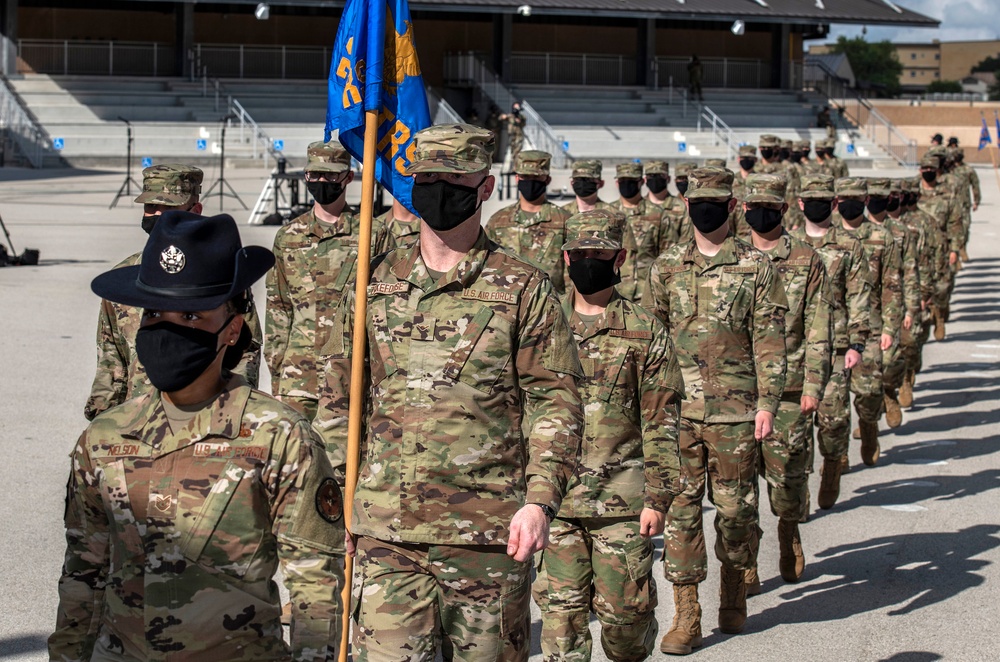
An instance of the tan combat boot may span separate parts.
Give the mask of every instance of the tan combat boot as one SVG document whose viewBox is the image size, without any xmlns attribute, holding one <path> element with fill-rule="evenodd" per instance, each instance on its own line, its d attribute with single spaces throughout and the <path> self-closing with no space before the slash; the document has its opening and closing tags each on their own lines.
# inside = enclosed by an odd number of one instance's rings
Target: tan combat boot
<svg viewBox="0 0 1000 662">
<path fill-rule="evenodd" d="M 884 393 L 884 402 L 886 422 L 889 428 L 896 428 L 900 426 L 902 422 L 902 411 L 896 394 L 894 390 L 886 389 Z"/>
<path fill-rule="evenodd" d="M 826 510 L 830 509 L 835 505 L 839 495 L 841 471 L 841 460 L 824 458 L 821 475 L 821 483 L 818 495 L 817 501 L 820 508 Z"/>
<path fill-rule="evenodd" d="M 875 466 L 880 456 L 880 447 L 878 439 L 878 422 L 866 422 L 868 421 L 860 421 L 861 437 L 861 453 L 863 462 L 868 466 Z"/>
<path fill-rule="evenodd" d="M 762 591 L 761 584 L 757 568 L 753 567 L 744 571 L 744 581 L 746 585 L 746 595 L 749 597 L 760 595 Z"/>
<path fill-rule="evenodd" d="M 786 582 L 795 583 L 799 580 L 804 570 L 805 564 L 800 535 L 797 522 L 791 520 L 779 519 L 778 528 L 778 535 L 780 555 L 779 560 L 779 570 L 782 577 Z"/>
<path fill-rule="evenodd" d="M 854 439 L 861 439 L 861 431 L 860 426 L 855 428 L 854 429 L 852 435 Z"/>
<path fill-rule="evenodd" d="M 913 400 L 913 388 L 915 381 L 915 374 L 908 370 L 898 392 L 898 402 L 901 407 L 908 408 L 912 406 Z"/>
<path fill-rule="evenodd" d="M 840 463 L 841 469 L 841 475 L 851 472 L 851 468 L 849 458 L 847 454 L 841 457 Z"/>
<path fill-rule="evenodd" d="M 721 632 L 728 634 L 737 634 L 743 631 L 747 617 L 746 596 L 746 585 L 744 579 L 744 572 L 723 564 L 721 568 L 720 599 L 720 604 L 718 620 Z"/>
<path fill-rule="evenodd" d="M 933 311 L 934 329 L 934 336 L 936 341 L 943 341 L 946 335 L 945 324 L 945 317 L 942 311 L 938 307 L 934 307 Z"/>
<path fill-rule="evenodd" d="M 673 655 L 686 655 L 702 645 L 701 620 L 701 608 L 698 602 L 698 584 L 682 585 L 673 584 L 675 613 L 671 628 L 661 641 L 660 646 L 661 652 Z"/>
<path fill-rule="evenodd" d="M 959 254 L 962 261 L 963 262 L 969 262 L 969 256 L 967 252 L 966 248 L 961 248 Z"/>
</svg>

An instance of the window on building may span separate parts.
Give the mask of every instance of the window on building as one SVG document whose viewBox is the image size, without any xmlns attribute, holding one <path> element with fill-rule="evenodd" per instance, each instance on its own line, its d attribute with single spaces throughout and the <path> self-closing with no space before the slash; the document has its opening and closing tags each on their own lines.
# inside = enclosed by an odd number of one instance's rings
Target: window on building
<svg viewBox="0 0 1000 662">
<path fill-rule="evenodd" d="M 934 78 L 940 78 L 940 73 L 938 72 L 934 72 Z"/>
<path fill-rule="evenodd" d="M 916 76 L 916 71 L 911 71 L 910 74 L 911 78 L 917 77 Z"/>
<path fill-rule="evenodd" d="M 911 53 L 911 59 L 914 60 L 916 59 L 916 53 Z"/>
<path fill-rule="evenodd" d="M 940 54 L 941 53 L 936 53 L 935 56 L 935 60 L 939 60 L 938 61 L 941 59 Z"/>
</svg>

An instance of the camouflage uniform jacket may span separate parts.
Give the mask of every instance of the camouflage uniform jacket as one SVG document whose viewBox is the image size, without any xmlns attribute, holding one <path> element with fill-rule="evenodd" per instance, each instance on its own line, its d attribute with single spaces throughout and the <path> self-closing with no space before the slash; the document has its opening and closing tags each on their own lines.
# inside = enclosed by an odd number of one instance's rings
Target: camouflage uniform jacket
<svg viewBox="0 0 1000 662">
<path fill-rule="evenodd" d="M 954 168 L 953 172 L 958 178 L 960 182 L 960 198 L 964 206 L 968 208 L 973 201 L 978 206 L 981 202 L 981 194 L 980 183 L 978 175 L 973 167 L 963 163 Z M 969 190 L 971 186 L 972 197 L 970 201 Z"/>
<path fill-rule="evenodd" d="M 643 307 L 653 312 L 666 324 L 674 340 L 685 388 L 681 417 L 712 423 L 752 422 L 758 410 L 775 412 L 783 392 L 786 372 L 785 319 L 788 303 L 779 279 L 770 261 L 764 254 L 743 241 L 728 236 L 716 256 L 703 256 L 694 242 L 670 248 L 653 262 Z"/>
<path fill-rule="evenodd" d="M 732 187 L 732 196 L 742 203 L 746 195 L 746 180 L 742 173 L 742 170 L 737 170 L 734 175 Z M 752 174 L 759 172 L 759 165 L 755 165 L 754 169 L 749 173 Z"/>
<path fill-rule="evenodd" d="M 935 222 L 929 215 L 920 210 L 916 210 L 904 212 L 899 219 L 908 227 L 917 234 L 916 252 L 921 301 L 930 301 L 934 293 L 936 283 L 949 268 L 948 259 L 948 252 L 943 243 L 943 238 L 937 229 Z"/>
<path fill-rule="evenodd" d="M 813 248 L 823 261 L 827 277 L 827 290 L 832 304 L 833 346 L 835 350 L 846 351 L 851 344 L 865 345 L 870 334 L 870 310 L 871 285 L 868 263 L 861 244 L 834 225 L 823 237 L 812 237 L 807 235 L 804 226 L 789 233 Z"/>
<path fill-rule="evenodd" d="M 48 641 L 52 660 L 329 660 L 338 643 L 344 533 L 341 498 L 325 454 L 308 422 L 296 412 L 234 377 L 214 402 L 176 432 L 172 431 L 156 389 L 96 418 L 73 449 L 65 516 L 67 548 L 59 591 L 60 601 L 55 632 Z M 280 598 L 273 578 L 280 562 L 291 597 L 293 622 L 290 651 L 282 638 Z"/>
<path fill-rule="evenodd" d="M 871 335 L 886 334 L 898 339 L 904 312 L 901 279 L 901 262 L 894 238 L 887 229 L 865 220 L 855 231 L 838 226 L 838 232 L 856 239 L 861 242 L 867 259 L 872 287 L 870 299 Z M 834 213 L 834 222 L 841 222 L 838 214 Z"/>
<path fill-rule="evenodd" d="M 580 212 L 578 200 L 574 197 L 574 199 L 561 207 L 564 210 L 570 215 L 574 215 Z M 607 209 L 612 207 L 612 204 L 598 199 L 595 205 L 595 209 Z"/>
<path fill-rule="evenodd" d="M 126 401 L 149 392 L 152 388 L 144 369 L 137 359 L 135 348 L 135 338 L 142 321 L 142 309 L 102 300 L 97 333 L 98 363 L 94 380 L 84 412 L 87 420 L 92 420 L 99 414 Z M 255 307 L 244 316 L 245 323 L 251 334 L 252 339 L 239 364 L 233 369 L 233 373 L 242 375 L 252 387 L 257 387 L 260 364 L 262 334 Z M 140 265 L 142 255 L 140 251 L 119 263 L 115 268 Z"/>
<path fill-rule="evenodd" d="M 784 395 L 800 394 L 821 399 L 830 373 L 833 340 L 831 321 L 832 304 L 829 299 L 828 283 L 822 259 L 810 246 L 785 232 L 781 237 L 777 246 L 764 254 L 769 257 L 784 288 L 789 308 L 785 315 L 785 339 L 787 366 Z"/>
<path fill-rule="evenodd" d="M 584 420 L 576 382 L 582 373 L 571 335 L 548 278 L 519 257 L 491 242 L 483 232 L 465 258 L 435 283 L 420 256 L 420 242 L 393 251 L 375 268 L 368 290 L 367 322 L 369 371 L 367 429 L 350 530 L 385 541 L 453 545 L 506 545 L 511 517 L 525 503 L 544 503 L 558 511 L 576 460 Z M 343 299 L 326 348 L 324 388 L 315 425 L 327 440 L 327 447 L 346 447 L 354 299 L 352 292 Z"/>
<path fill-rule="evenodd" d="M 496 212 L 485 225 L 486 232 L 496 243 L 520 256 L 549 275 L 553 286 L 558 293 L 562 293 L 568 280 L 561 247 L 566 241 L 565 222 L 571 216 L 566 210 L 546 201 L 538 212 L 531 214 L 521 210 L 519 201 Z"/>
<path fill-rule="evenodd" d="M 849 169 L 846 163 L 838 157 L 830 156 L 824 162 L 828 169 L 828 171 L 835 179 L 849 177 Z"/>
<path fill-rule="evenodd" d="M 384 228 L 388 234 L 392 239 L 393 245 L 398 246 L 404 245 L 415 241 L 420 231 L 420 220 L 406 221 L 395 218 L 391 207 L 388 211 L 376 218 L 373 225 L 377 228 Z M 373 246 L 373 256 L 382 251 L 375 251 Z"/>
<path fill-rule="evenodd" d="M 355 280 L 360 219 L 346 210 L 335 224 L 319 221 L 311 210 L 278 230 L 272 247 L 277 261 L 266 277 L 267 299 L 264 354 L 272 376 L 272 394 L 318 399 L 316 364 L 318 352 L 325 342 L 330 328 L 331 318 L 344 292 Z M 394 245 L 384 226 L 372 224 L 372 255 L 381 253 Z"/>
<path fill-rule="evenodd" d="M 900 258 L 901 270 L 901 282 L 904 307 L 904 313 L 916 319 L 920 312 L 921 288 L 917 266 L 917 252 L 919 237 L 918 233 L 901 221 L 887 215 L 882 225 L 891 232 L 895 240 Z"/>
<path fill-rule="evenodd" d="M 634 299 L 641 299 L 651 264 L 660 253 L 675 242 L 670 235 L 670 225 L 663 208 L 642 198 L 636 207 L 626 207 L 620 198 L 611 204 L 613 208 L 625 214 L 628 231 L 625 236 L 624 246 L 629 252 L 629 258 L 624 268 L 623 281 L 628 280 L 634 283 Z"/>
<path fill-rule="evenodd" d="M 615 294 L 604 312 L 589 328 L 574 311 L 572 288 L 563 299 L 563 309 L 577 344 L 584 376 L 579 386 L 584 412 L 584 431 L 579 460 L 558 516 L 565 518 L 577 518 L 638 516 L 644 506 L 666 513 L 681 488 L 679 449 L 679 404 L 684 391 L 680 371 L 668 331 L 657 318 L 634 303 Z"/>
<path fill-rule="evenodd" d="M 650 197 L 645 198 L 648 202 L 661 208 L 664 213 L 663 221 L 664 249 L 669 246 L 681 242 L 682 223 L 687 214 L 686 203 L 679 197 L 669 195 L 660 203 L 656 202 Z"/>
<path fill-rule="evenodd" d="M 918 208 L 933 218 L 947 251 L 952 252 L 958 252 L 964 247 L 965 235 L 962 219 L 962 210 L 945 186 L 937 185 L 929 188 L 921 182 L 920 195 L 918 202 Z"/>
</svg>

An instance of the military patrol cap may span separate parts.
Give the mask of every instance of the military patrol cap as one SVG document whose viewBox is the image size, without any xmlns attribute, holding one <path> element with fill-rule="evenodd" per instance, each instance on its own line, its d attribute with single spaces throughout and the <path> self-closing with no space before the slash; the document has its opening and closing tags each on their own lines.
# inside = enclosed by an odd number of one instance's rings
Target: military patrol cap
<svg viewBox="0 0 1000 662">
<path fill-rule="evenodd" d="M 685 196 L 688 200 L 709 199 L 728 199 L 732 197 L 732 186 L 735 174 L 726 169 L 715 167 L 702 167 L 692 171 L 689 176 L 689 186 Z"/>
<path fill-rule="evenodd" d="M 538 150 L 526 150 L 518 153 L 514 163 L 514 172 L 519 175 L 530 176 L 548 176 L 550 172 L 551 156 L 549 153 Z"/>
<path fill-rule="evenodd" d="M 928 168 L 932 168 L 936 170 L 940 168 L 941 164 L 939 159 L 935 156 L 928 153 L 921 158 L 919 165 L 920 169 Z"/>
<path fill-rule="evenodd" d="M 800 151 L 804 154 L 808 154 L 811 150 L 811 144 L 809 140 L 802 140 L 793 142 L 793 151 Z"/>
<path fill-rule="evenodd" d="M 845 177 L 836 180 L 835 185 L 837 197 L 842 198 L 865 198 L 868 194 L 868 184 L 864 177 Z"/>
<path fill-rule="evenodd" d="M 943 146 L 938 145 L 931 147 L 926 154 L 939 159 L 939 165 L 943 166 L 946 160 L 948 155 L 947 148 Z"/>
<path fill-rule="evenodd" d="M 892 180 L 893 184 L 893 191 L 897 191 L 901 193 L 905 193 L 910 192 L 911 188 L 911 178 L 900 178 Z"/>
<path fill-rule="evenodd" d="M 705 166 L 726 168 L 726 160 L 719 158 L 709 158 L 711 159 L 706 159 Z"/>
<path fill-rule="evenodd" d="M 693 162 L 685 162 L 678 164 L 675 168 L 675 179 L 680 178 L 688 178 L 691 172 L 699 167 Z"/>
<path fill-rule="evenodd" d="M 915 195 L 919 197 L 922 193 L 921 180 L 923 179 L 919 176 L 915 176 L 909 179 L 909 191 Z"/>
<path fill-rule="evenodd" d="M 828 138 L 829 139 L 823 139 L 816 142 L 816 147 L 824 149 L 831 149 L 835 148 L 836 141 Z"/>
<path fill-rule="evenodd" d="M 835 182 L 833 177 L 827 174 L 818 173 L 804 176 L 801 181 L 799 196 L 802 199 L 812 199 L 831 200 L 836 197 L 835 190 Z"/>
<path fill-rule="evenodd" d="M 490 168 L 496 144 L 494 132 L 469 124 L 442 124 L 425 128 L 414 134 L 415 147 L 413 160 L 406 170 L 406 174 L 410 175 L 423 172 L 452 173 L 464 174 L 479 172 Z"/>
<path fill-rule="evenodd" d="M 960 160 L 964 159 L 965 154 L 964 153 L 964 149 L 956 145 L 956 146 L 949 148 L 951 155 L 953 159 Z"/>
<path fill-rule="evenodd" d="M 577 249 L 592 249 L 596 250 L 607 249 L 620 250 L 623 246 L 622 242 L 625 229 L 626 220 L 623 213 L 614 209 L 596 209 L 574 214 L 566 222 L 566 232 L 567 242 L 562 246 L 562 250 L 567 251 Z"/>
<path fill-rule="evenodd" d="M 740 145 L 738 153 L 739 157 L 752 157 L 756 158 L 757 154 L 757 147 L 754 145 Z"/>
<path fill-rule="evenodd" d="M 643 168 L 642 163 L 630 162 L 616 164 L 616 179 L 630 178 L 641 179 L 643 176 Z"/>
<path fill-rule="evenodd" d="M 890 178 L 876 177 L 867 178 L 867 187 L 869 195 L 879 197 L 888 197 L 891 193 L 891 182 Z"/>
<path fill-rule="evenodd" d="M 777 136 L 769 134 L 764 134 L 759 137 L 759 147 L 763 148 L 766 147 L 775 148 L 780 146 L 781 142 Z"/>
<path fill-rule="evenodd" d="M 646 163 L 645 166 L 645 175 L 661 175 L 670 176 L 669 163 L 662 160 L 654 160 Z"/>
<path fill-rule="evenodd" d="M 954 146 L 955 147 L 959 146 L 959 141 L 957 137 L 953 136 L 949 137 L 947 145 L 950 147 Z"/>
<path fill-rule="evenodd" d="M 571 178 L 585 178 L 600 179 L 602 175 L 602 162 L 599 160 L 580 160 L 573 163 Z"/>
<path fill-rule="evenodd" d="M 335 139 L 328 142 L 319 141 L 311 143 L 307 148 L 307 164 L 304 168 L 305 172 L 330 172 L 335 173 L 344 172 L 350 169 L 351 157 L 345 148 Z"/>
<path fill-rule="evenodd" d="M 786 139 L 781 141 L 781 147 L 785 149 L 789 149 L 789 150 L 793 149 L 794 144 L 792 140 L 788 139 Z"/>
<path fill-rule="evenodd" d="M 180 206 L 186 204 L 190 199 L 192 195 L 200 194 L 203 177 L 203 171 L 196 167 L 177 164 L 163 164 L 148 167 L 143 170 L 143 190 L 134 201 L 135 203 L 171 206 Z"/>
<path fill-rule="evenodd" d="M 762 203 L 780 205 L 784 204 L 787 185 L 787 181 L 784 176 L 772 174 L 759 174 L 755 173 L 746 178 L 746 194 L 744 201 L 748 203 Z"/>
</svg>

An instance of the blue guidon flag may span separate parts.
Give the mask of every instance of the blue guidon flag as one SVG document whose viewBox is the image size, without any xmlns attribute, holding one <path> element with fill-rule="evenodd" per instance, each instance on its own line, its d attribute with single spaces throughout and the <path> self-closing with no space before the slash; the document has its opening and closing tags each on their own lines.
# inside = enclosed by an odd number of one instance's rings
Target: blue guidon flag
<svg viewBox="0 0 1000 662">
<path fill-rule="evenodd" d="M 347 0 L 339 26 L 332 57 L 328 83 L 328 103 L 325 138 L 328 142 L 334 130 L 339 130 L 339 140 L 351 155 L 360 162 L 363 158 L 365 112 L 372 110 L 378 113 L 376 177 L 390 194 L 411 210 L 412 179 L 404 173 L 414 155 L 414 134 L 430 125 L 429 107 L 415 47 L 410 13 L 406 0 Z"/>
<path fill-rule="evenodd" d="M 982 117 L 982 127 L 980 136 L 979 141 L 978 150 L 981 150 L 991 143 L 991 139 L 989 131 L 987 125 L 985 117 Z"/>
</svg>

